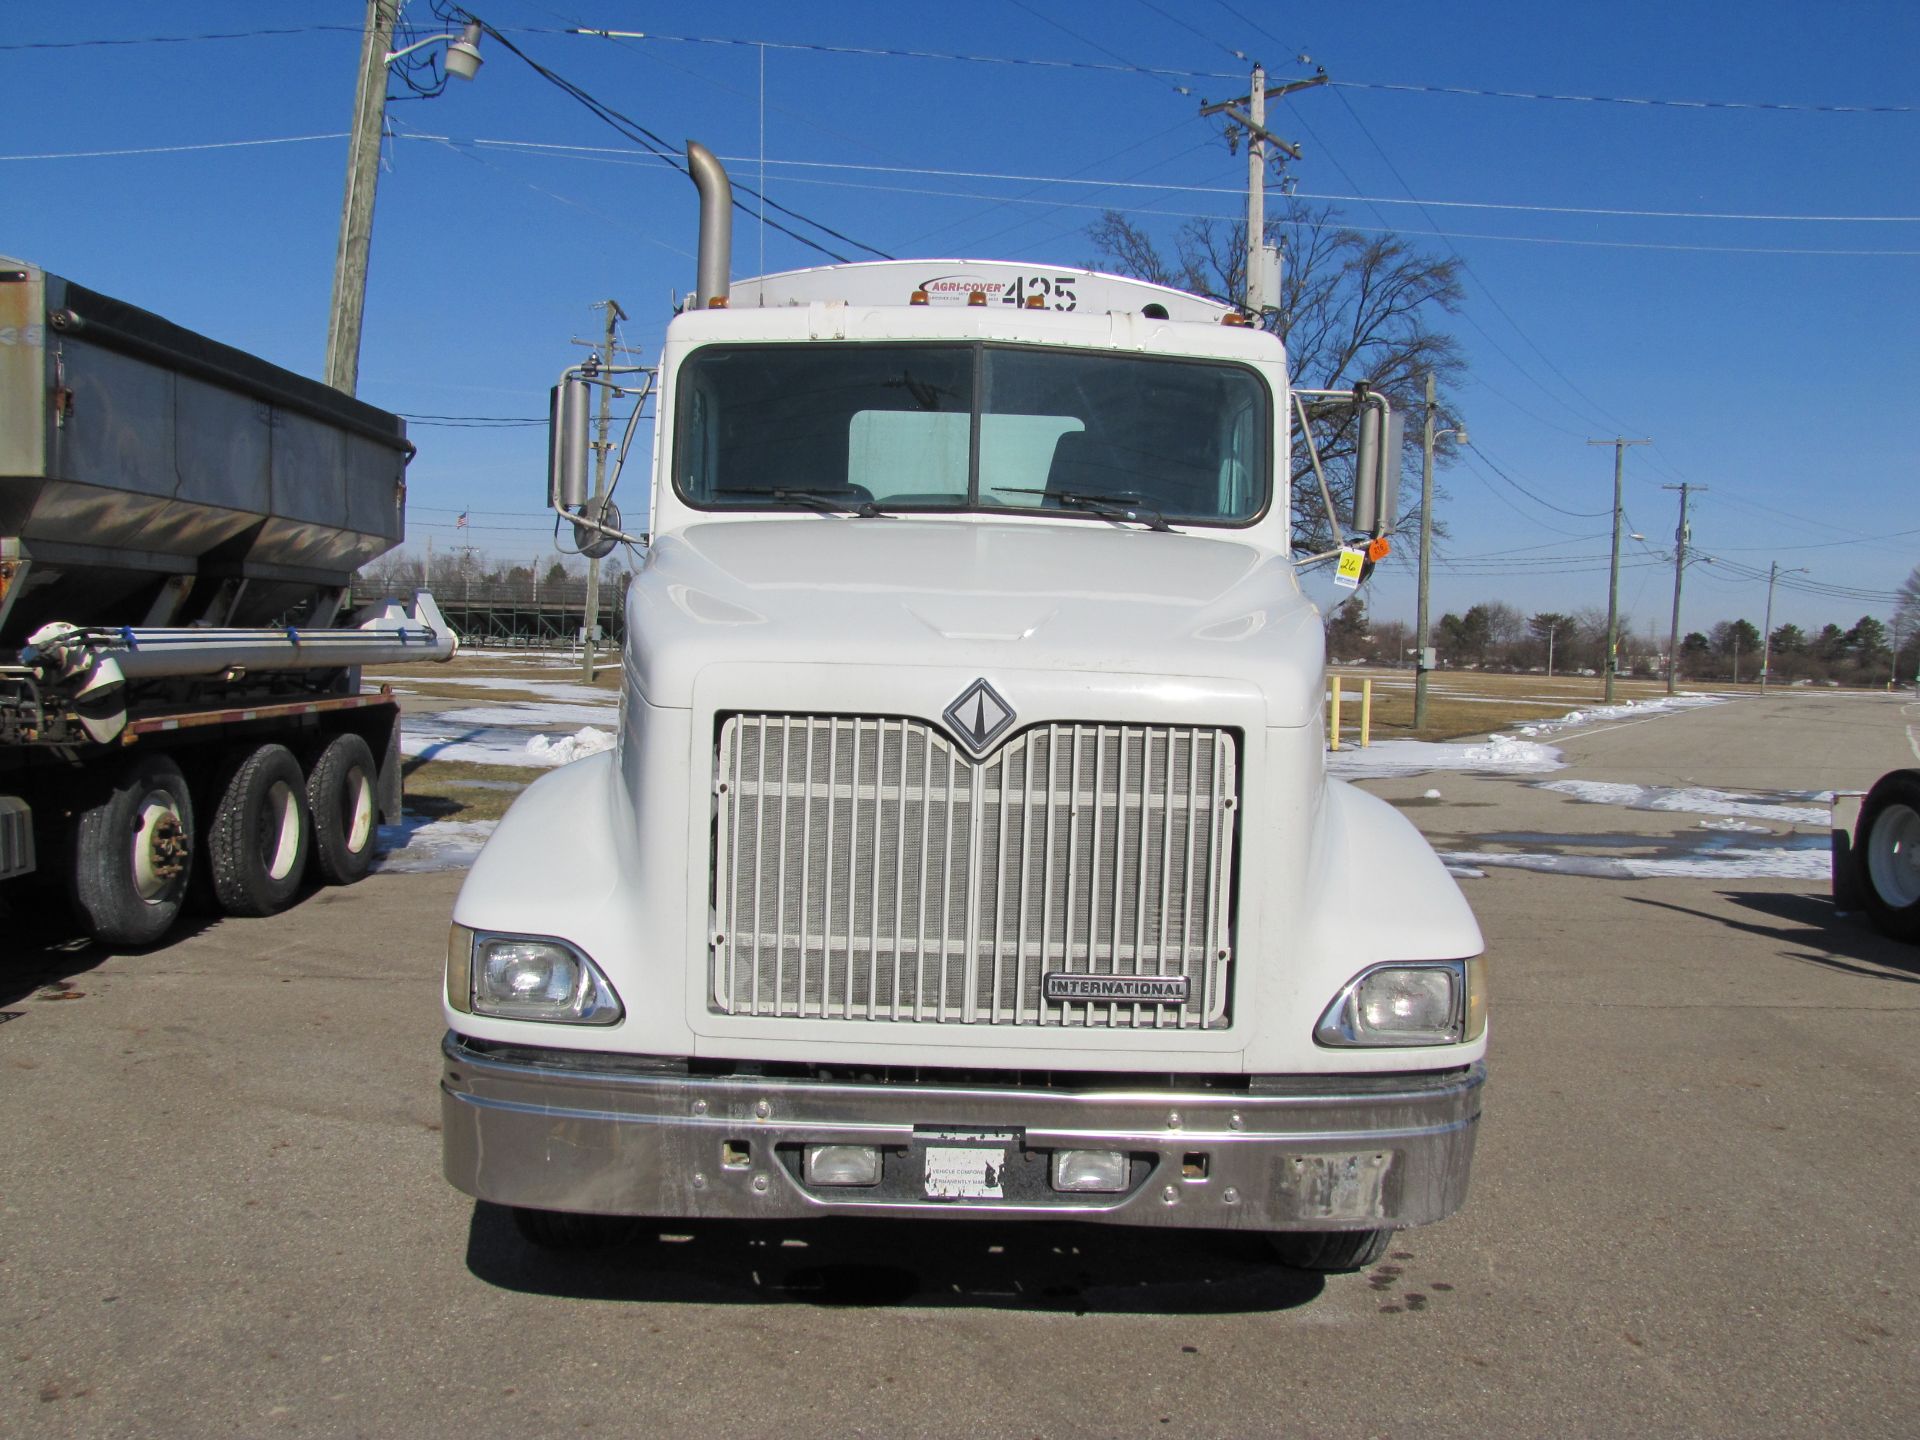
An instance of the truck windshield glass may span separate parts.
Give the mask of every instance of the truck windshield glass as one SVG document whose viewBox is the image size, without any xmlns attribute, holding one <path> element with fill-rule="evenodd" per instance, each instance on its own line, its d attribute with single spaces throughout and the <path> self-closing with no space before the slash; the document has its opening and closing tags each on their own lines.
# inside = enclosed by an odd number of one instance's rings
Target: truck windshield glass
<svg viewBox="0 0 1920 1440">
<path fill-rule="evenodd" d="M 711 346 L 692 355 L 678 373 L 674 484 L 686 500 L 702 509 L 814 509 L 795 498 L 801 491 L 832 497 L 856 512 L 868 501 L 887 512 L 1036 511 L 1088 519 L 1110 518 L 1113 506 L 1085 501 L 1133 501 L 1174 523 L 1232 525 L 1255 520 L 1268 502 L 1270 413 L 1267 387 L 1254 370 L 1232 363 L 969 344 Z"/>
</svg>

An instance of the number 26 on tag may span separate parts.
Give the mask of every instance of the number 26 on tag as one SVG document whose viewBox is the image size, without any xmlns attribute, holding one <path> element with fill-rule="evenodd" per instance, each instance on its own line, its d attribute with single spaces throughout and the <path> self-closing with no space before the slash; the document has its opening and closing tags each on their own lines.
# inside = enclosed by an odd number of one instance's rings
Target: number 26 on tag
<svg viewBox="0 0 1920 1440">
<path fill-rule="evenodd" d="M 1364 551 L 1354 548 L 1341 548 L 1333 583 L 1340 588 L 1357 589 L 1361 581 L 1365 559 Z"/>
</svg>

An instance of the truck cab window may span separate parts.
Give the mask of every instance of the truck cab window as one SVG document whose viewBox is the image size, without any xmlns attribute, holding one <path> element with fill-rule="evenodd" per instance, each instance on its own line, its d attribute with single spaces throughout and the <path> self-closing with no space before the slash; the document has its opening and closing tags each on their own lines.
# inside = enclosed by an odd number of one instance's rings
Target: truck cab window
<svg viewBox="0 0 1920 1440">
<path fill-rule="evenodd" d="M 898 345 L 867 343 L 713 346 L 690 357 L 681 372 L 675 477 L 682 496 L 700 509 L 804 509 L 802 494 L 851 495 L 899 512 L 1018 511 L 1099 518 L 1060 499 L 1065 495 L 1135 499 L 1171 521 L 1202 525 L 1246 525 L 1265 511 L 1270 489 L 1270 403 L 1265 384 L 1252 368 L 1227 362 L 964 343 Z"/>
</svg>

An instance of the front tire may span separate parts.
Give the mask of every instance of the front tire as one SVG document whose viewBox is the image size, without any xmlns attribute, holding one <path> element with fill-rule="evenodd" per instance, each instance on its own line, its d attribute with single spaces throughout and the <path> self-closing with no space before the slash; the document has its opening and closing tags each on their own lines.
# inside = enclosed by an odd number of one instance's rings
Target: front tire
<svg viewBox="0 0 1920 1440">
<path fill-rule="evenodd" d="M 312 827 L 312 860 L 318 876 L 327 884 L 347 886 L 367 875 L 375 853 L 378 825 L 377 773 L 371 749 L 359 734 L 345 733 L 336 736 L 320 751 L 307 779 L 306 800 Z"/>
<path fill-rule="evenodd" d="M 1920 940 L 1920 770 L 1907 769 L 1890 772 L 1875 783 L 1863 802 L 1852 848 L 1859 887 L 1873 924 L 1887 936 L 1912 942 Z"/>
<path fill-rule="evenodd" d="M 305 799 L 305 779 L 293 754 L 284 746 L 268 742 L 252 750 L 231 773 L 223 788 L 208 830 L 207 850 L 214 893 L 222 909 L 231 916 L 266 917 L 286 907 L 298 891 L 306 868 L 310 836 Z"/>
<path fill-rule="evenodd" d="M 1324 1273 L 1356 1270 L 1375 1263 L 1385 1256 L 1396 1232 L 1390 1229 L 1377 1230 L 1276 1232 L 1268 1236 L 1279 1260 L 1291 1268 Z"/>
<path fill-rule="evenodd" d="M 177 764 L 163 755 L 146 755 L 122 768 L 107 798 L 79 814 L 75 831 L 72 888 L 77 907 L 96 938 L 113 945 L 144 946 L 157 942 L 177 918 L 192 872 L 193 811 L 188 786 Z"/>
</svg>

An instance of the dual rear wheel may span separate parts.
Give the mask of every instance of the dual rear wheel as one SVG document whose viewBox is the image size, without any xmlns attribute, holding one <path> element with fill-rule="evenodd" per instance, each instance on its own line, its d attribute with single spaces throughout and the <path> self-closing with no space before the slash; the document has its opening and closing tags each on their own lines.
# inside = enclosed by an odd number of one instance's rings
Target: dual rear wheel
<svg viewBox="0 0 1920 1440">
<path fill-rule="evenodd" d="M 208 811 L 203 828 L 196 829 L 194 795 L 180 766 L 164 753 L 139 756 L 123 765 L 105 796 L 79 814 L 74 830 L 73 899 L 95 936 L 109 944 L 142 946 L 154 943 L 173 925 L 199 868 L 203 888 L 220 910 L 234 916 L 266 916 L 281 910 L 298 895 L 310 867 L 321 884 L 350 884 L 366 875 L 374 857 L 378 821 L 377 770 L 370 747 L 358 734 L 333 735 L 314 755 L 307 770 L 287 746 L 270 742 L 237 751 L 199 790 Z"/>
</svg>

